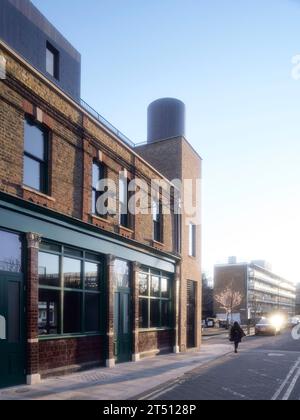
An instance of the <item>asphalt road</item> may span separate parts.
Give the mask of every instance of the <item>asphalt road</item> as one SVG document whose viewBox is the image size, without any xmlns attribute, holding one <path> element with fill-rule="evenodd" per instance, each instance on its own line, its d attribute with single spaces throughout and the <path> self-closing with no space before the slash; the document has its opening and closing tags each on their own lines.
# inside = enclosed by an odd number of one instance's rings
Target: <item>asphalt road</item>
<svg viewBox="0 0 300 420">
<path fill-rule="evenodd" d="M 244 340 L 238 355 L 232 353 L 208 365 L 192 371 L 173 383 L 168 383 L 164 389 L 155 390 L 147 396 L 148 400 L 251 400 L 300 400 L 300 340 L 293 339 L 289 330 L 277 337 L 251 337 Z M 217 343 L 224 343 L 225 337 L 211 339 L 208 344 Z"/>
</svg>

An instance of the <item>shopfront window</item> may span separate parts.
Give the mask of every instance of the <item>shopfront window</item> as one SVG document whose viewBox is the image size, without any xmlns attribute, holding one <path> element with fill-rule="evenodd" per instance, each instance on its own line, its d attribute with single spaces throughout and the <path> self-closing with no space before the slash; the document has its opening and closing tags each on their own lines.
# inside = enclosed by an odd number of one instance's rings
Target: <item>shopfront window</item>
<svg viewBox="0 0 300 420">
<path fill-rule="evenodd" d="M 22 257 L 22 250 L 20 236 L 16 234 L 4 231 L 0 231 L 0 271 L 14 272 L 17 273 L 21 272 L 22 260 L 21 255 Z"/>
<path fill-rule="evenodd" d="M 99 256 L 76 249 L 72 249 L 46 243 L 42 243 L 39 255 L 39 333 L 41 336 L 50 335 L 58 335 L 92 333 L 97 333 L 101 332 L 103 324 L 103 319 L 101 316 L 101 308 L 103 308 L 103 290 L 104 286 L 101 261 Z"/>
<path fill-rule="evenodd" d="M 139 274 L 139 326 L 141 329 L 158 328 L 168 328 L 172 327 L 172 322 L 171 311 L 172 307 L 171 290 L 171 279 L 163 274 L 162 272 L 158 272 L 150 269 L 144 268 Z"/>
<path fill-rule="evenodd" d="M 115 259 L 113 266 L 113 280 L 115 288 L 128 288 L 130 287 L 129 280 L 129 275 L 130 271 L 129 268 L 129 264 L 128 262 L 123 260 Z"/>
</svg>

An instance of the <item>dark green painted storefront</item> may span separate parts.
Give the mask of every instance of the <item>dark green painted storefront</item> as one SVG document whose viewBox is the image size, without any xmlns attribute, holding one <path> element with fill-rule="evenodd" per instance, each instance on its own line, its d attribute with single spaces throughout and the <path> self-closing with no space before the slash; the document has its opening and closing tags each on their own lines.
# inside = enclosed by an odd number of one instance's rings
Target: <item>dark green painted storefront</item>
<svg viewBox="0 0 300 420">
<path fill-rule="evenodd" d="M 112 255 L 117 258 L 130 262 L 135 262 L 148 267 L 168 273 L 173 276 L 177 262 L 175 258 L 165 253 L 161 253 L 134 241 L 120 239 L 118 235 L 101 233 L 97 228 L 84 223 L 79 220 L 60 215 L 47 209 L 38 207 L 22 200 L 0 193 L 0 229 L 12 231 L 22 235 L 31 232 L 39 234 L 44 240 L 66 245 L 102 255 Z M 5 339 L 0 340 L 0 354 L 1 358 L 0 371 L 0 387 L 14 385 L 25 382 L 26 374 L 26 328 L 24 316 L 23 283 L 26 284 L 26 261 L 24 261 L 24 274 L 14 275 L 6 273 L 0 273 L 0 315 L 4 316 L 7 321 Z M 132 299 L 130 287 L 120 287 L 115 290 L 114 299 L 114 323 L 115 327 L 114 348 L 117 363 L 131 360 L 132 354 L 132 331 L 130 326 L 131 304 Z M 14 317 L 8 314 L 12 304 L 18 308 Z M 14 333 L 13 343 L 6 339 L 10 328 Z M 18 341 L 16 337 L 16 322 L 17 318 L 19 323 L 19 332 Z M 10 374 L 7 370 L 7 366 L 11 367 Z"/>
</svg>

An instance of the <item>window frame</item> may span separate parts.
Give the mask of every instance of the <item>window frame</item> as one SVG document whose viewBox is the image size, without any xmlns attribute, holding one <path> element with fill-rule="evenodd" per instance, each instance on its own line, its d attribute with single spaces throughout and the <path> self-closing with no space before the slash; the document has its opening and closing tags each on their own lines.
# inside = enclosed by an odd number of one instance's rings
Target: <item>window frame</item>
<svg viewBox="0 0 300 420">
<path fill-rule="evenodd" d="M 147 275 L 147 294 L 143 295 L 140 294 L 140 288 L 138 297 L 139 301 L 139 311 L 141 306 L 141 301 L 147 301 L 147 318 L 148 327 L 140 327 L 140 312 L 139 315 L 139 331 L 160 330 L 170 330 L 174 328 L 173 311 L 173 284 L 174 276 L 169 273 L 165 273 L 165 272 L 143 267 L 138 273 L 142 275 Z M 159 326 L 151 326 L 151 302 L 154 301 L 159 302 Z M 163 302 L 168 302 L 169 310 L 169 318 L 168 325 L 162 325 L 162 306 Z M 159 296 L 152 295 L 151 290 L 151 283 L 152 277 L 159 277 Z M 168 279 L 169 285 L 169 297 L 163 297 L 162 292 L 162 279 Z"/>
<path fill-rule="evenodd" d="M 38 252 L 46 253 L 47 254 L 59 256 L 59 286 L 46 286 L 38 284 L 38 289 L 40 290 L 59 291 L 59 312 L 58 333 L 46 335 L 39 335 L 40 340 L 60 339 L 68 337 L 97 336 L 105 334 L 105 322 L 106 316 L 104 308 L 105 308 L 105 285 L 104 276 L 105 270 L 103 257 L 101 255 L 88 251 L 59 244 L 49 241 L 43 241 Z M 81 331 L 74 333 L 64 333 L 64 298 L 65 292 L 69 292 L 81 294 L 81 304 L 80 319 Z M 74 258 L 81 261 L 81 273 L 80 271 L 82 287 L 79 289 L 64 287 L 64 279 L 63 262 L 64 258 Z M 99 295 L 99 331 L 87 331 L 85 322 L 86 320 L 85 313 L 86 305 L 85 307 L 86 295 L 93 295 Z M 86 288 L 85 275 L 85 262 L 97 264 L 99 268 L 99 289 L 96 291 Z M 47 245 L 51 244 L 59 247 L 59 251 L 51 251 L 42 249 L 44 244 Z M 81 257 L 76 256 L 72 257 L 69 253 L 65 253 L 66 247 L 68 250 L 73 249 L 82 253 Z M 95 255 L 95 261 L 88 257 L 88 256 Z"/>
<path fill-rule="evenodd" d="M 18 270 L 14 271 L 12 271 L 0 270 L 1 273 L 6 273 L 23 274 L 25 269 L 25 262 L 24 257 L 25 259 L 24 250 L 24 239 L 23 235 L 19 232 L 4 228 L 1 227 L 0 230 L 0 236 L 2 232 L 3 233 L 10 234 L 15 236 L 18 237 L 20 244 L 20 265 Z"/>
<path fill-rule="evenodd" d="M 120 174 L 119 179 L 119 192 L 118 196 L 119 202 L 119 225 L 124 228 L 127 229 L 132 229 L 132 218 L 129 211 L 129 201 L 130 197 L 129 190 L 130 179 L 126 176 Z M 126 194 L 126 202 L 125 204 L 121 198 L 121 183 L 124 182 L 124 194 Z M 123 213 L 123 207 L 124 209 L 126 204 L 126 213 Z"/>
<path fill-rule="evenodd" d="M 99 215 L 97 211 L 97 200 L 105 193 L 101 191 L 98 191 L 96 186 L 94 186 L 94 182 L 93 178 L 94 172 L 94 167 L 97 166 L 99 178 L 97 182 L 101 180 L 105 179 L 107 173 L 107 169 L 105 165 L 101 162 L 95 159 L 94 159 L 92 163 L 92 204 L 91 202 L 92 210 L 92 215 L 95 216 L 103 218 L 107 218 L 107 214 L 105 215 Z M 94 193 L 95 195 L 95 208 L 93 208 L 93 203 L 94 205 L 93 199 Z"/>
<path fill-rule="evenodd" d="M 26 115 L 24 119 L 24 123 L 23 156 L 23 185 L 43 194 L 49 194 L 49 158 L 50 154 L 49 150 L 50 140 L 50 130 L 42 124 L 35 120 L 31 116 Z M 34 126 L 40 130 L 42 134 L 43 140 L 43 152 L 44 158 L 42 159 L 34 155 L 26 150 L 25 143 L 25 124 L 28 124 Z M 25 183 L 25 157 L 39 164 L 39 168 L 40 184 L 38 189 Z"/>
<path fill-rule="evenodd" d="M 192 223 L 189 223 L 189 257 L 194 258 L 198 257 L 197 256 L 197 228 L 196 224 Z"/>
<path fill-rule="evenodd" d="M 163 200 L 154 198 L 153 200 L 152 198 L 152 213 L 153 233 L 153 239 L 154 241 L 159 243 L 163 243 L 164 239 L 163 238 L 163 214 L 162 201 Z M 154 215 L 154 207 L 155 205 L 158 210 Z M 154 217 L 156 214 L 156 218 Z"/>
<path fill-rule="evenodd" d="M 52 77 L 53 78 L 59 81 L 60 74 L 59 70 L 60 58 L 60 54 L 58 50 L 48 41 L 46 43 L 46 73 Z M 47 60 L 47 55 L 49 51 L 53 56 L 53 73 L 48 71 Z"/>
</svg>

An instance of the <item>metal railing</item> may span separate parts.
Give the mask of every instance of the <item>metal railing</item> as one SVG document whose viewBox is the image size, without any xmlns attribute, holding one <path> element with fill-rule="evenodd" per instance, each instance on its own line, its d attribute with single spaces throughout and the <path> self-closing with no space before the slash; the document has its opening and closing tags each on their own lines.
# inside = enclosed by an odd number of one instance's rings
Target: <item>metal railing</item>
<svg viewBox="0 0 300 420">
<path fill-rule="evenodd" d="M 90 114 L 96 119 L 110 131 L 114 134 L 123 142 L 132 148 L 135 148 L 136 144 L 133 142 L 125 135 L 121 132 L 107 120 L 88 104 L 82 99 L 80 101 L 81 106 Z"/>
</svg>

